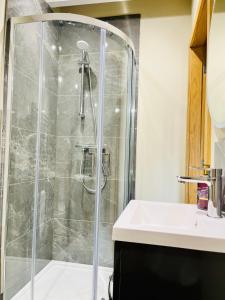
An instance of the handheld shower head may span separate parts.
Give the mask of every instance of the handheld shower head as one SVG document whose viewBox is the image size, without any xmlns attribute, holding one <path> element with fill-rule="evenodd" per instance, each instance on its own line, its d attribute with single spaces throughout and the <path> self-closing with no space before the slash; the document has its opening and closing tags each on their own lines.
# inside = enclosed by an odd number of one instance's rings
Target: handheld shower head
<svg viewBox="0 0 225 300">
<path fill-rule="evenodd" d="M 78 40 L 76 44 L 78 48 L 79 49 L 82 51 L 87 51 L 89 49 L 89 45 L 86 41 L 82 40 L 79 40 L 79 42 Z"/>
</svg>

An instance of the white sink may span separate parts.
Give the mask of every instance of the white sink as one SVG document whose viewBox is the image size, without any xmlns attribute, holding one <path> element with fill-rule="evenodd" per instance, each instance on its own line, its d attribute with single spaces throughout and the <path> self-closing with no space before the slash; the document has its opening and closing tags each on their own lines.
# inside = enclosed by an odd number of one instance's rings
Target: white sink
<svg viewBox="0 0 225 300">
<path fill-rule="evenodd" d="M 152 244 L 200 250 L 209 251 L 221 252 L 225 253 L 225 218 L 217 219 L 208 217 L 206 212 L 200 211 L 197 209 L 196 205 L 169 203 L 133 200 L 127 206 L 113 227 L 113 240 L 148 244 Z"/>
<path fill-rule="evenodd" d="M 131 217 L 129 222 L 133 226 L 141 228 L 153 227 L 158 228 L 168 227 L 171 228 L 179 228 L 186 229 L 195 226 L 196 216 L 196 209 L 194 205 L 187 205 L 164 203 L 155 202 L 137 201 L 132 201 L 129 205 L 132 209 Z"/>
</svg>

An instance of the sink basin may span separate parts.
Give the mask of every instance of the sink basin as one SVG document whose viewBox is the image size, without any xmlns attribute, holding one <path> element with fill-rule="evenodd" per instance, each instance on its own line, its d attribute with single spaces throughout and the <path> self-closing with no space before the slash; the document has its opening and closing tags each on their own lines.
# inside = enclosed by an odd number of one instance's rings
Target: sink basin
<svg viewBox="0 0 225 300">
<path fill-rule="evenodd" d="M 148 244 L 152 244 L 200 250 L 208 251 L 221 252 L 225 253 L 225 218 L 217 219 L 208 217 L 206 212 L 198 210 L 196 205 L 158 202 L 136 200 L 132 200 L 127 206 L 113 227 L 113 240 Z"/>
<path fill-rule="evenodd" d="M 154 227 L 157 228 L 169 227 L 170 228 L 179 228 L 186 229 L 195 226 L 196 218 L 196 208 L 194 205 L 180 204 L 162 203 L 156 202 L 136 201 L 132 201 L 132 204 L 131 204 L 133 212 L 130 221 L 130 225 L 136 226 L 140 228 Z"/>
</svg>

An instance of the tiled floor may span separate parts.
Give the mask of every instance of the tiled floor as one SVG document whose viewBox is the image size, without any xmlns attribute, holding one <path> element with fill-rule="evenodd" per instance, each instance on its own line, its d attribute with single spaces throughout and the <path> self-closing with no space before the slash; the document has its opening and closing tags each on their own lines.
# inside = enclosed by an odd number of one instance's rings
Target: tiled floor
<svg viewBox="0 0 225 300">
<path fill-rule="evenodd" d="M 43 270 L 36 275 L 35 279 L 34 300 L 90 300 L 92 291 L 92 266 L 88 265 L 84 265 L 80 264 L 56 261 L 51 261 Z M 112 273 L 112 269 L 108 268 L 100 267 L 99 270 L 98 296 L 98 300 L 102 300 L 103 299 L 108 300 L 108 285 L 109 277 Z M 30 288 L 30 283 L 29 283 L 13 297 L 12 300 L 30 300 L 31 295 Z"/>
</svg>

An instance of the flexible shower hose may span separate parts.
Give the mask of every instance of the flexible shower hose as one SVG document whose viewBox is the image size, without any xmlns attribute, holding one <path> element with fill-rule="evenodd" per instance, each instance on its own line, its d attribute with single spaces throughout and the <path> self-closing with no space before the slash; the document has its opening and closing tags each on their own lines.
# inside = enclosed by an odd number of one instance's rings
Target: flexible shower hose
<svg viewBox="0 0 225 300">
<path fill-rule="evenodd" d="M 83 173 L 82 173 L 84 161 L 82 158 L 80 165 L 80 176 L 82 181 L 81 181 L 83 186 L 87 192 L 91 194 L 95 194 L 96 193 L 96 189 L 93 189 L 87 186 L 85 182 L 85 177 Z M 107 181 L 107 175 L 104 175 L 104 179 L 104 181 L 102 185 L 101 186 L 101 190 L 103 191 L 106 185 Z M 102 163 L 102 167 L 103 175 L 104 173 L 104 167 Z"/>
</svg>

